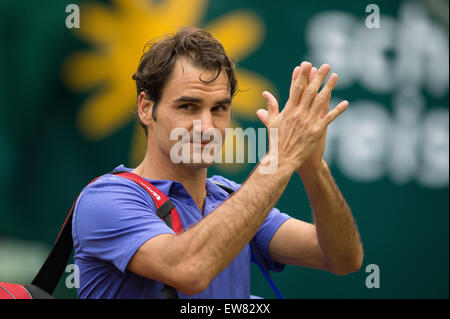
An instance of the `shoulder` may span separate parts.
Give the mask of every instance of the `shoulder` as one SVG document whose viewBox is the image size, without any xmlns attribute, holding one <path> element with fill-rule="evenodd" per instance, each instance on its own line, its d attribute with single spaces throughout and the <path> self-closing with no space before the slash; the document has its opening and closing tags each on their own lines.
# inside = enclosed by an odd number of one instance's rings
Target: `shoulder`
<svg viewBox="0 0 450 319">
<path fill-rule="evenodd" d="M 100 177 L 82 190 L 78 198 L 74 211 L 74 215 L 78 220 L 87 218 L 92 221 L 103 218 L 107 215 L 111 219 L 117 218 L 121 219 L 120 215 L 127 214 L 132 211 L 140 210 L 155 211 L 155 206 L 150 196 L 143 188 L 133 181 L 111 174 L 107 174 Z"/>
<path fill-rule="evenodd" d="M 148 193 L 140 186 L 136 183 L 128 179 L 112 174 L 105 174 L 84 188 L 81 192 L 78 201 L 95 200 L 106 203 L 110 200 L 118 200 L 126 198 L 141 199 L 150 199 Z"/>
</svg>

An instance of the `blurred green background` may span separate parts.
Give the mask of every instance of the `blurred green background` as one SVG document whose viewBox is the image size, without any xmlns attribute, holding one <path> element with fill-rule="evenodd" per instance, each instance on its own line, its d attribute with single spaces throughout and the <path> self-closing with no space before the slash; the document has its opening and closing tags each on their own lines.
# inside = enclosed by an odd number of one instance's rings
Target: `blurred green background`
<svg viewBox="0 0 450 319">
<path fill-rule="evenodd" d="M 364 244 L 365 258 L 361 271 L 341 278 L 319 270 L 287 266 L 284 272 L 274 274 L 275 280 L 286 298 L 448 298 L 449 294 L 449 166 L 449 74 L 448 1 L 301 1 L 236 0 L 182 1 L 20 1 L 4 0 L 0 2 L 0 231 L 0 281 L 25 283 L 31 280 L 46 256 L 76 196 L 89 181 L 121 164 L 133 168 L 140 160 L 145 147 L 133 113 L 136 99 L 131 77 L 146 41 L 186 24 L 207 28 L 216 35 L 236 62 L 241 90 L 233 107 L 233 125 L 237 127 L 263 127 L 254 112 L 265 105 L 260 96 L 263 89 L 276 93 L 281 106 L 286 102 L 292 69 L 305 59 L 315 64 L 329 63 L 340 79 L 333 96 L 333 106 L 343 99 L 349 100 L 351 106 L 328 130 L 326 159 L 339 186 L 354 214 Z M 276 207 L 299 219 L 311 221 L 311 209 L 299 177 L 294 175 Z M 243 182 L 254 166 L 250 164 L 217 165 L 208 172 Z M 276 297 L 254 266 L 252 293 L 267 298 Z M 80 28 L 67 28 L 66 19 L 74 12 L 66 9 L 71 2 L 80 6 Z M 367 266 L 373 264 L 379 267 L 379 288 L 367 288 L 366 280 L 372 273 Z M 76 298 L 76 291 L 65 286 L 66 274 L 62 279 L 55 295 L 60 298 Z M 379 26 L 372 10 L 365 11 L 370 3 L 378 5 L 380 15 Z"/>
</svg>

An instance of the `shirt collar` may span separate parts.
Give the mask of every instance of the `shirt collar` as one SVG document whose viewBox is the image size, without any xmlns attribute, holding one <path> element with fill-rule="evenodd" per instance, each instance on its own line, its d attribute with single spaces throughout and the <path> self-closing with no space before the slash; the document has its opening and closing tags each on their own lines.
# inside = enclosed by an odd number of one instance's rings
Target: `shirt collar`
<svg viewBox="0 0 450 319">
<path fill-rule="evenodd" d="M 179 194 L 183 193 L 185 196 L 187 192 L 182 184 L 178 182 L 171 180 L 155 180 L 144 178 L 160 190 L 168 197 L 170 193 L 175 194 Z M 207 196 L 212 196 L 219 200 L 224 200 L 229 197 L 229 193 L 223 189 L 213 182 L 212 178 L 206 178 L 206 190 Z M 116 171 L 126 171 L 130 172 L 134 169 L 128 168 L 121 164 L 113 170 Z"/>
<path fill-rule="evenodd" d="M 207 178 L 206 183 L 206 187 L 207 195 L 211 195 L 214 197 L 219 200 L 223 200 L 227 199 L 230 195 L 230 194 L 215 183 L 213 182 L 212 178 Z"/>
</svg>

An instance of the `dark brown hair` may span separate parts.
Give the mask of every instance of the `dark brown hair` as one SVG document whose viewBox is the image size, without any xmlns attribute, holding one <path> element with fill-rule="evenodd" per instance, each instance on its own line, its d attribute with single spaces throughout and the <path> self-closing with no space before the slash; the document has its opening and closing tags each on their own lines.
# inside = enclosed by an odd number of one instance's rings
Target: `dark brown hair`
<svg viewBox="0 0 450 319">
<path fill-rule="evenodd" d="M 237 81 L 234 71 L 234 65 L 226 54 L 222 44 L 208 32 L 201 29 L 190 27 L 186 27 L 181 29 L 175 34 L 167 36 L 162 40 L 155 42 L 150 41 L 147 45 L 149 48 L 142 56 L 136 73 L 132 77 L 136 82 L 137 92 L 138 96 L 143 90 L 146 94 L 148 99 L 152 100 L 154 103 L 152 114 L 153 119 L 156 120 L 156 112 L 157 106 L 161 98 L 163 90 L 172 72 L 177 58 L 181 57 L 185 57 L 197 67 L 207 70 L 215 70 L 216 74 L 213 78 L 207 81 L 200 79 L 201 82 L 210 83 L 217 79 L 223 68 L 228 76 L 228 86 L 230 90 L 230 96 L 233 97 L 236 92 L 237 86 Z M 138 115 L 139 122 L 147 135 L 147 128 L 140 120 Z"/>
</svg>

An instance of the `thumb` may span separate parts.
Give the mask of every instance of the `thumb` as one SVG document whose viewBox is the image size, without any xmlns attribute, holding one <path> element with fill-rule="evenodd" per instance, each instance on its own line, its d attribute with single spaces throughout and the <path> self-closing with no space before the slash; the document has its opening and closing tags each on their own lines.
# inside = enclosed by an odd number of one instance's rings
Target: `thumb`
<svg viewBox="0 0 450 319">
<path fill-rule="evenodd" d="M 275 97 L 270 93 L 266 91 L 264 91 L 263 94 L 262 94 L 266 102 L 267 106 L 268 118 L 267 120 L 270 122 L 273 118 L 278 116 L 279 114 L 279 106 L 277 101 Z"/>
<path fill-rule="evenodd" d="M 268 114 L 267 110 L 262 109 L 258 109 L 256 112 L 256 113 L 258 117 L 265 126 L 267 127 L 268 121 Z"/>
</svg>

